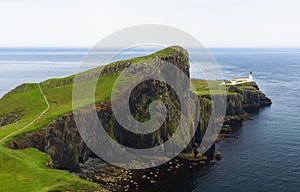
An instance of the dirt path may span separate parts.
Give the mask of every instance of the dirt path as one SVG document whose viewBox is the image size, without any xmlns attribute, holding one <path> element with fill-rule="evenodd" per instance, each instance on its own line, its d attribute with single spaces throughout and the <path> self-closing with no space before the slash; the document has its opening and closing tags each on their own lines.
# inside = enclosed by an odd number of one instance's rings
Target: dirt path
<svg viewBox="0 0 300 192">
<path fill-rule="evenodd" d="M 39 89 L 42 96 L 47 106 L 47 108 L 34 119 L 28 124 L 22 128 L 15 131 L 6 136 L 0 140 L 0 145 L 7 139 L 12 136 L 19 132 L 20 132 L 26 129 L 33 124 L 47 112 L 50 108 L 50 107 L 49 103 L 40 86 L 40 84 L 38 84 Z"/>
</svg>

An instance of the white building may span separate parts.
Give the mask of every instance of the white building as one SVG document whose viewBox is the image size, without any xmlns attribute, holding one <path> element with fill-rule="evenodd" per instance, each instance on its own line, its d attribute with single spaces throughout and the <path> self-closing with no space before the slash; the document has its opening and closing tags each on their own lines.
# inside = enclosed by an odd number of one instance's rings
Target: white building
<svg viewBox="0 0 300 192">
<path fill-rule="evenodd" d="M 249 77 L 243 77 L 233 78 L 231 81 L 230 85 L 241 84 L 241 83 L 252 82 L 253 80 L 253 75 L 251 71 L 249 74 Z"/>
</svg>

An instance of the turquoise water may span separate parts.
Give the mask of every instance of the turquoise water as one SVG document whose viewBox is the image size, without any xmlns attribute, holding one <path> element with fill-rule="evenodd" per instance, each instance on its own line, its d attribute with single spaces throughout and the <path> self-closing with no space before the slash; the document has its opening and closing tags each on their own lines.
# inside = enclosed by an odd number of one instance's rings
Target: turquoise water
<svg viewBox="0 0 300 192">
<path fill-rule="evenodd" d="M 249 112 L 253 120 L 244 122 L 240 125 L 236 125 L 234 135 L 241 135 L 240 139 L 230 138 L 221 142 L 216 145 L 216 150 L 222 152 L 223 158 L 214 165 L 203 169 L 187 170 L 166 181 L 159 187 L 164 191 L 272 191 L 300 191 L 300 104 L 299 100 L 300 96 L 300 49 L 227 49 L 210 49 L 226 79 L 232 78 L 236 76 L 246 76 L 251 70 L 254 75 L 254 79 L 262 90 L 273 102 L 272 106 Z M 0 53 L 0 96 L 22 82 L 38 82 L 53 77 L 61 77 L 75 73 L 87 49 L 48 49 L 44 48 L 26 49 L 7 49 L 1 48 Z M 154 50 L 137 50 L 122 54 L 119 58 L 127 58 L 144 55 Z"/>
</svg>

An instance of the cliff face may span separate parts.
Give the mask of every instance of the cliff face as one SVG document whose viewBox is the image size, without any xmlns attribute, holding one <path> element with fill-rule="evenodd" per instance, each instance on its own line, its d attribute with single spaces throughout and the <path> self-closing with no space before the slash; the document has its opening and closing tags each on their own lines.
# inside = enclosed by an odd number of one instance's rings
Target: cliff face
<svg viewBox="0 0 300 192">
<path fill-rule="evenodd" d="M 148 80 L 142 82 L 136 86 L 130 95 L 129 100 L 130 111 L 137 121 L 147 121 L 150 117 L 149 108 L 147 108 L 152 101 L 159 100 L 163 101 L 167 110 L 166 120 L 159 129 L 152 133 L 140 135 L 130 132 L 125 129 L 119 124 L 114 116 L 111 105 L 109 100 L 97 103 L 96 107 L 99 119 L 107 132 L 113 138 L 121 144 L 129 147 L 140 148 L 147 148 L 159 145 L 169 139 L 178 126 L 181 108 L 179 99 L 177 94 L 170 86 L 163 82 L 156 80 Z M 79 133 L 72 113 L 62 116 L 44 128 L 33 132 L 27 133 L 17 137 L 10 143 L 10 147 L 16 149 L 20 149 L 32 147 L 47 153 L 51 156 L 54 168 L 76 171 L 79 169 L 79 163 L 86 161 L 88 157 L 95 156 L 82 140 Z M 164 62 L 170 63 L 178 67 L 185 75 L 189 77 L 189 65 L 187 53 L 178 52 L 169 56 L 158 56 L 154 55 L 153 62 L 159 63 Z M 109 65 L 105 67 L 101 74 L 105 75 L 118 73 L 121 69 L 125 69 L 134 63 L 125 61 L 115 65 Z M 183 98 L 189 98 L 190 92 L 181 89 L 181 94 L 183 94 Z M 83 77 L 82 81 L 92 78 L 96 75 L 96 72 L 91 74 L 87 77 Z M 64 84 L 72 82 L 72 79 L 68 79 Z M 189 88 L 189 84 L 186 84 L 183 89 Z M 174 79 L 180 79 L 175 76 Z M 144 69 L 142 72 L 145 73 Z M 53 86 L 49 84 L 48 86 Z M 127 90 L 122 91 L 126 92 Z"/>
<path fill-rule="evenodd" d="M 233 121 L 243 120 L 247 120 L 250 118 L 246 112 L 245 110 L 247 109 L 254 108 L 258 108 L 271 105 L 272 104 L 271 100 L 267 97 L 265 95 L 259 88 L 257 84 L 254 82 L 251 82 L 243 84 L 228 87 L 228 93 L 232 93 L 227 95 L 227 101 L 226 116 L 224 120 L 224 123 L 229 124 Z"/>
<path fill-rule="evenodd" d="M 119 143 L 129 147 L 142 148 L 147 148 L 159 145 L 169 139 L 178 126 L 180 111 L 180 103 L 177 95 L 167 84 L 154 80 L 151 80 L 140 83 L 133 91 L 129 99 L 131 113 L 138 121 L 145 121 L 149 119 L 149 110 L 143 106 L 149 106 L 149 103 L 158 99 L 163 100 L 167 109 L 167 115 L 166 120 L 159 130 L 149 134 L 141 135 L 134 134 L 124 129 L 116 120 L 113 113 L 110 100 L 104 101 L 96 104 L 98 116 L 107 133 Z M 10 143 L 10 147 L 16 149 L 30 148 L 31 147 L 47 153 L 51 156 L 54 168 L 71 170 L 72 171 L 79 171 L 79 162 L 85 162 L 87 158 L 95 156 L 83 141 L 77 129 L 74 118 L 72 113 L 63 115 L 47 126 L 37 131 L 27 133 L 17 137 Z M 245 113 L 245 108 L 252 107 L 258 107 L 272 104 L 271 101 L 260 91 L 255 83 L 253 83 L 245 87 L 233 86 L 228 88 L 228 91 L 235 94 L 228 94 L 227 101 L 227 105 L 225 122 L 244 119 Z M 201 139 L 204 134 L 209 121 L 211 109 L 211 100 L 210 95 L 202 95 L 198 97 L 200 106 L 199 110 L 200 114 L 200 118 L 195 137 L 195 142 L 201 142 Z M 187 54 L 178 53 L 170 56 L 155 56 L 155 62 L 167 61 L 177 66 L 189 77 L 189 64 Z M 103 71 L 102 75 L 118 73 L 122 69 L 129 67 L 133 63 L 125 61 L 115 65 L 108 65 Z M 196 97 L 197 96 L 187 90 L 186 96 Z M 92 72 L 88 78 L 94 78 Z"/>
<path fill-rule="evenodd" d="M 52 167 L 59 169 L 64 169 L 72 171 L 77 171 L 79 168 L 79 162 L 84 162 L 89 158 L 87 157 L 95 156 L 82 140 L 76 126 L 72 115 L 67 114 L 57 119 L 52 123 L 42 129 L 19 136 L 14 140 L 10 143 L 10 147 L 16 149 L 31 148 L 35 148 L 41 151 L 45 152 L 51 156 L 52 162 Z"/>
<path fill-rule="evenodd" d="M 272 104 L 271 100 L 261 91 L 260 90 L 258 86 L 255 82 L 251 82 L 247 83 L 234 86 L 230 86 L 228 89 L 228 91 L 237 93 L 243 97 L 240 99 L 242 102 L 243 108 L 255 108 L 260 107 L 267 106 Z"/>
</svg>

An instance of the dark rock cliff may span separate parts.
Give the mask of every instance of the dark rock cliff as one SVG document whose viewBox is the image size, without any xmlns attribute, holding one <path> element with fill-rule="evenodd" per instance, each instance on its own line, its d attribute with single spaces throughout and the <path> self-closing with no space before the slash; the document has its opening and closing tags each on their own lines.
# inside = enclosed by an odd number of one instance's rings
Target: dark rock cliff
<svg viewBox="0 0 300 192">
<path fill-rule="evenodd" d="M 96 104 L 98 116 L 107 133 L 119 143 L 128 147 L 141 148 L 147 148 L 159 145 L 169 139 L 178 126 L 181 108 L 178 96 L 174 90 L 166 83 L 156 80 L 147 80 L 138 84 L 131 93 L 129 99 L 130 110 L 135 119 L 142 122 L 146 121 L 150 118 L 149 105 L 152 101 L 159 100 L 163 101 L 167 110 L 166 120 L 159 129 L 152 133 L 140 135 L 128 131 L 121 126 L 115 118 L 112 109 L 110 101 L 104 101 Z M 44 128 L 37 131 L 26 133 L 17 137 L 10 143 L 10 147 L 16 149 L 20 149 L 32 147 L 47 153 L 51 156 L 54 168 L 76 171 L 79 169 L 79 163 L 86 161 L 88 157 L 95 156 L 83 141 L 77 129 L 73 114 L 71 113 L 62 116 Z M 167 62 L 177 66 L 189 79 L 189 65 L 187 51 L 177 53 L 170 56 L 158 56 L 154 55 L 152 62 L 158 63 Z M 109 65 L 102 70 L 102 75 L 114 74 L 129 67 L 132 63 L 123 61 L 115 65 Z M 190 93 L 189 88 L 189 80 L 187 84 L 182 86 L 181 94 L 183 94 L 183 98 L 189 98 Z M 97 72 L 93 72 L 86 77 L 82 77 L 82 81 L 96 77 Z M 146 69 L 142 69 L 140 75 L 147 74 Z M 62 83 L 69 83 L 74 80 L 70 79 Z M 175 74 L 173 74 L 172 79 L 178 79 Z M 122 90 L 123 93 L 128 90 Z M 47 85 L 51 87 L 53 85 Z"/>
<path fill-rule="evenodd" d="M 247 83 L 229 87 L 228 91 L 237 93 L 242 96 L 242 99 L 238 99 L 242 101 L 243 108 L 255 108 L 260 107 L 267 106 L 272 104 L 271 100 L 261 91 L 260 90 L 258 86 L 255 82 L 249 82 Z"/>
<path fill-rule="evenodd" d="M 79 162 L 84 162 L 90 157 L 95 156 L 82 140 L 80 135 L 78 131 L 74 120 L 72 114 L 66 114 L 56 120 L 44 128 L 37 131 L 26 133 L 18 137 L 10 143 L 10 147 L 15 149 L 32 148 L 36 148 L 41 151 L 45 152 L 51 156 L 53 167 L 59 169 L 64 169 L 72 171 L 77 171 L 79 168 Z"/>
</svg>

